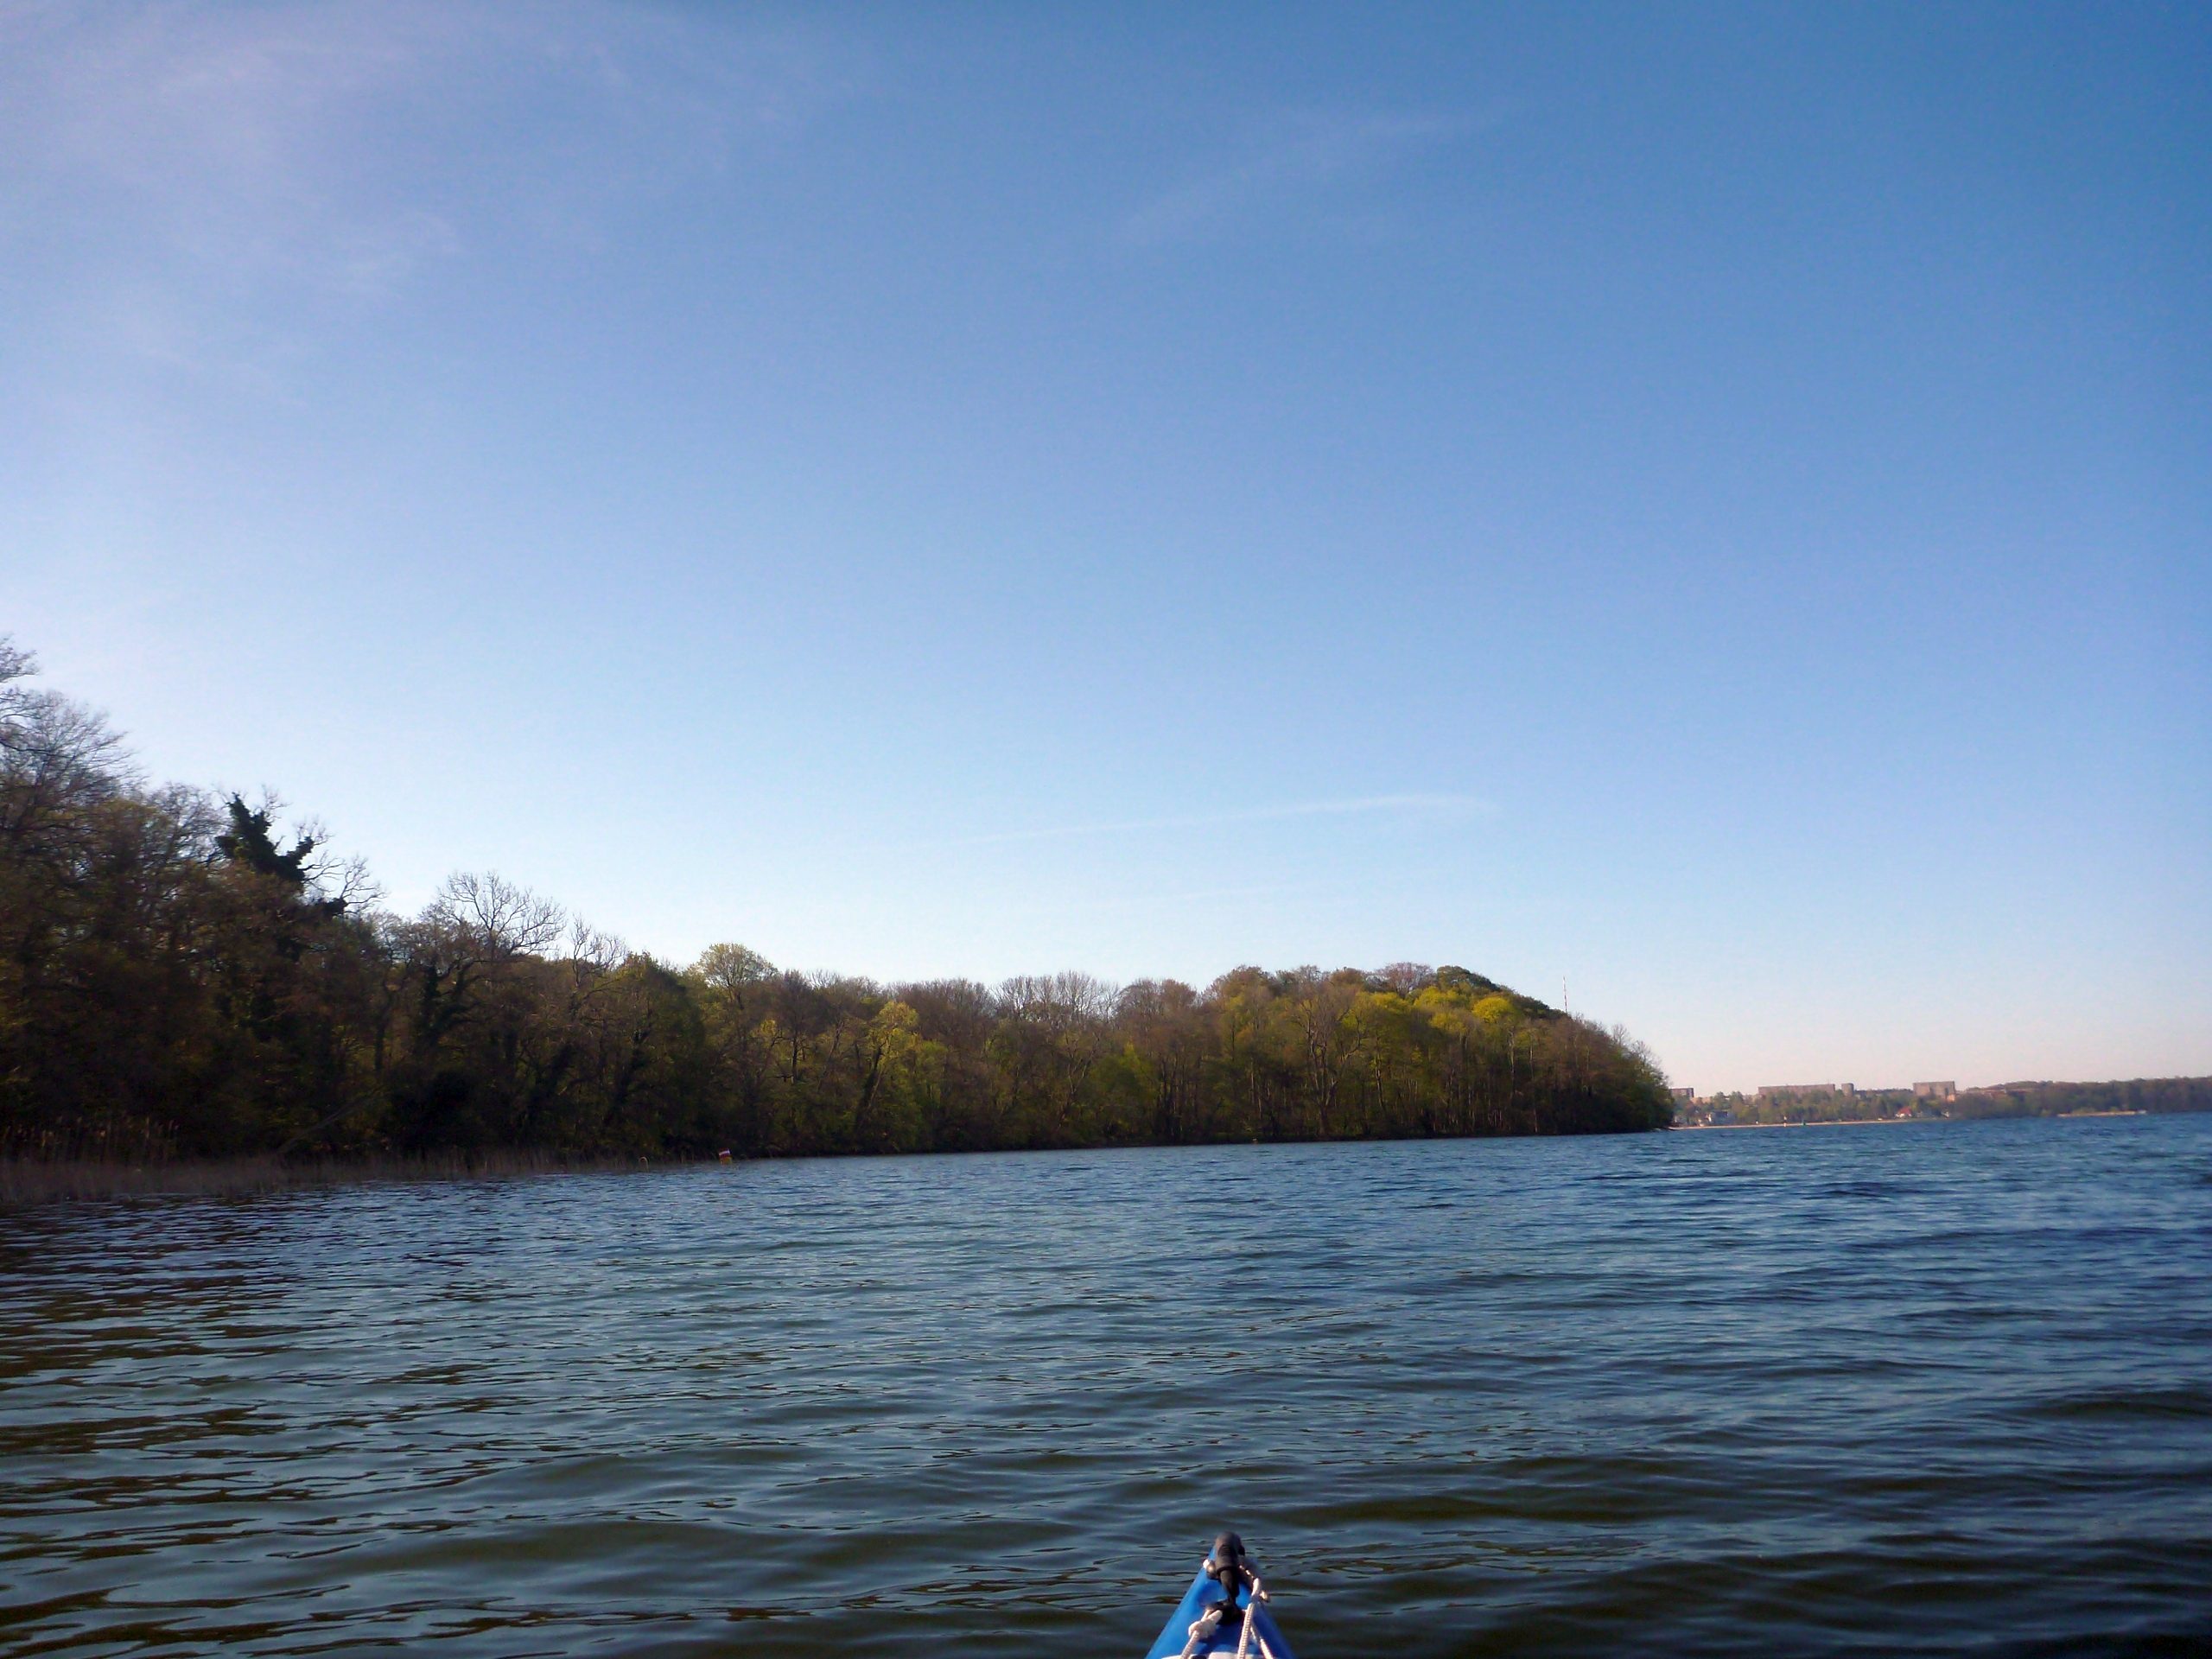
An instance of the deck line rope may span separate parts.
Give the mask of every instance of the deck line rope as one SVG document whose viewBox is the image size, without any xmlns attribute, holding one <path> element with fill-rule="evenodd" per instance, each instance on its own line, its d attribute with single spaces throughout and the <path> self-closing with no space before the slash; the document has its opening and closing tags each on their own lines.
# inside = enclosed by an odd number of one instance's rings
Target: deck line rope
<svg viewBox="0 0 2212 1659">
<path fill-rule="evenodd" d="M 1196 1659 L 1222 1623 L 1227 1611 L 1235 1605 L 1233 1586 L 1227 1600 L 1212 1605 L 1190 1625 L 1180 1659 Z M 1251 1575 L 1251 1592 L 1243 1617 L 1235 1659 L 1249 1659 L 1251 1643 L 1257 1641 L 1261 1659 L 1274 1659 L 1263 1637 L 1259 1636 L 1253 1614 L 1265 1598 L 1265 1591 L 1257 1573 Z"/>
<path fill-rule="evenodd" d="M 1236 1653 L 1236 1659 L 1248 1659 L 1249 1646 L 1256 1633 L 1256 1611 L 1264 1594 L 1259 1576 L 1255 1573 L 1252 1578 L 1252 1589 L 1243 1618 Z"/>
</svg>

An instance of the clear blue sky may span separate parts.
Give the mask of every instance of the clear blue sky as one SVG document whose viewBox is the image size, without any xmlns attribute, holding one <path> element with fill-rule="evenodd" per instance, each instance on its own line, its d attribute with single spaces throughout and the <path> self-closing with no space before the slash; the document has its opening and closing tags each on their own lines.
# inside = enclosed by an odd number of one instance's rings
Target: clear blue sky
<svg viewBox="0 0 2212 1659">
<path fill-rule="evenodd" d="M 2212 10 L 2202 6 L 723 8 L 431 4 L 0 8 L 0 624 L 129 731 L 155 776 L 283 791 L 414 907 L 448 869 L 496 868 L 671 960 L 730 938 L 786 963 L 895 977 L 1055 969 L 1206 979 L 1236 963 L 1457 962 L 1631 1028 L 1688 1084 L 2212 1072 Z"/>
</svg>

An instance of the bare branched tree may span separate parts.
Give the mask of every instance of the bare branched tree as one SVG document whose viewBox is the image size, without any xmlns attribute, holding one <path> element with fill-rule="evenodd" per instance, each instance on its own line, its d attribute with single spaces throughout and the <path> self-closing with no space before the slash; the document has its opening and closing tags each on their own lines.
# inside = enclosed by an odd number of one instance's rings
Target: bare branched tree
<svg viewBox="0 0 2212 1659">
<path fill-rule="evenodd" d="M 447 878 L 424 915 L 425 920 L 448 931 L 470 945 L 483 960 L 504 960 L 544 950 L 561 936 L 565 916 L 560 906 L 493 873 L 457 873 Z"/>
</svg>

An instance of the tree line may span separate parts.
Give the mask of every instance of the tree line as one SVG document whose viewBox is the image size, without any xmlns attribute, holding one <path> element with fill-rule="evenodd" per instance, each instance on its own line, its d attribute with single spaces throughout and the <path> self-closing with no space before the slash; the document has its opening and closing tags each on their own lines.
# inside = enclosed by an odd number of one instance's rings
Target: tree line
<svg viewBox="0 0 2212 1659">
<path fill-rule="evenodd" d="M 2212 1111 L 2212 1077 L 2173 1077 L 2089 1082 L 2018 1082 L 1961 1090 L 1952 1098 L 1922 1098 L 1910 1088 L 1796 1092 L 1775 1099 L 1725 1092 L 1700 1100 L 1690 1121 L 1771 1125 L 1878 1121 L 1905 1116 L 1961 1119 L 2129 1112 L 2152 1114 Z"/>
<path fill-rule="evenodd" d="M 1663 1077 L 1640 1046 L 1459 968 L 1236 969 L 1202 988 L 1166 979 L 1114 987 L 1082 974 L 898 984 L 778 968 L 743 945 L 717 944 L 686 968 L 634 950 L 494 874 L 456 874 L 417 914 L 392 913 L 359 861 L 337 860 L 313 823 L 285 828 L 278 804 L 146 782 L 102 715 L 30 681 L 35 663 L 0 636 L 0 1157 L 147 1160 L 266 1153 L 367 1154 L 503 1147 L 591 1156 L 692 1157 L 1281 1140 L 1604 1132 L 1663 1127 L 1671 1116 Z"/>
<path fill-rule="evenodd" d="M 1951 1114 L 1963 1117 L 2062 1115 L 2088 1113 L 2139 1112 L 2152 1114 L 2212 1111 L 2212 1077 L 2173 1077 L 2089 1082 L 2013 1082 L 1961 1091 Z"/>
</svg>

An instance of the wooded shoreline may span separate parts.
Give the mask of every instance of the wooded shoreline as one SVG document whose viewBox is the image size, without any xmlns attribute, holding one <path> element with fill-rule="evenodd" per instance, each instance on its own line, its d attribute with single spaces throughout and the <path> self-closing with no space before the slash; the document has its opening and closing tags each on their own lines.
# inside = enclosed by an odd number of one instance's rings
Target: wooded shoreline
<svg viewBox="0 0 2212 1659">
<path fill-rule="evenodd" d="M 1202 988 L 1166 978 L 1115 986 L 1081 973 L 883 984 L 859 976 L 780 969 L 741 944 L 715 945 L 686 967 L 639 951 L 496 873 L 458 873 L 416 914 L 392 913 L 360 861 L 336 859 L 313 821 L 285 824 L 279 803 L 145 782 L 98 712 L 26 683 L 35 664 L 0 639 L 0 1160 L 139 1168 L 202 1160 L 410 1158 L 505 1152 L 578 1160 L 1618 1132 L 1665 1128 L 1673 1115 L 1664 1077 L 1639 1044 L 1462 968 L 1397 963 L 1376 969 L 1238 967 Z"/>
</svg>

